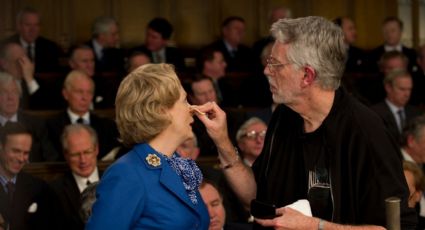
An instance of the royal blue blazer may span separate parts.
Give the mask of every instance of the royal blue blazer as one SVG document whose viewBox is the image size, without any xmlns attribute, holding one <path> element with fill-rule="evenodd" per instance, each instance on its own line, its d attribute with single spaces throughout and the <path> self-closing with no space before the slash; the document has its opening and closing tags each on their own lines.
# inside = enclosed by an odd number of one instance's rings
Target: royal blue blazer
<svg viewBox="0 0 425 230">
<path fill-rule="evenodd" d="M 125 229 L 172 229 L 177 230 L 182 229 L 208 229 L 209 223 L 209 217 L 208 212 L 199 191 L 197 191 L 197 204 L 192 203 L 183 185 L 181 177 L 172 169 L 163 156 L 157 152 L 146 143 L 136 145 L 130 152 L 123 156 L 107 169 L 100 181 L 96 193 L 97 199 L 93 206 L 92 214 L 86 226 L 86 230 Z M 159 164 L 152 163 L 153 160 L 160 160 Z"/>
</svg>

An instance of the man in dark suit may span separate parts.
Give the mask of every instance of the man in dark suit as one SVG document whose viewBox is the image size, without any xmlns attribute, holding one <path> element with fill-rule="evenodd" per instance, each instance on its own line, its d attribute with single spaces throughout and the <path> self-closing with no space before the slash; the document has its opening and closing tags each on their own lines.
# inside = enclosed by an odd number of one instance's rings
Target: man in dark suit
<svg viewBox="0 0 425 230">
<path fill-rule="evenodd" d="M 25 127 L 18 123 L 9 123 L 0 128 L 0 182 L 1 186 L 0 193 L 0 212 L 5 220 L 6 228 L 11 230 L 16 229 L 24 230 L 29 229 L 58 229 L 57 222 L 56 213 L 58 209 L 55 205 L 56 202 L 54 194 L 48 185 L 43 181 L 23 172 L 22 169 L 28 162 L 32 142 L 32 138 L 30 132 Z"/>
<path fill-rule="evenodd" d="M 99 181 L 99 173 L 97 167 L 97 156 L 99 152 L 99 148 L 96 131 L 89 126 L 81 124 L 72 124 L 65 127 L 62 137 L 63 154 L 70 169 L 64 176 L 52 182 L 52 187 L 59 198 L 63 213 L 62 217 L 61 217 L 63 225 L 61 229 L 66 229 L 75 230 L 84 229 L 84 222 L 80 215 L 81 205 L 81 195 L 85 188 L 90 184 Z"/>
<path fill-rule="evenodd" d="M 425 53 L 425 43 L 418 48 L 417 53 L 417 63 L 418 67 L 417 71 L 416 71 L 412 73 L 413 83 L 414 86 L 412 92 L 410 103 L 414 105 L 425 106 Z"/>
<path fill-rule="evenodd" d="M 94 92 L 94 83 L 92 79 L 84 73 L 80 71 L 74 70 L 67 75 L 62 92 L 63 96 L 68 103 L 68 107 L 67 109 L 51 119 L 47 121 L 47 125 L 50 139 L 58 152 L 64 152 L 60 143 L 60 137 L 65 126 L 69 124 L 80 123 L 90 125 L 98 134 L 100 147 L 98 157 L 101 158 L 118 145 L 118 140 L 117 142 L 118 134 L 117 127 L 113 121 L 106 118 L 99 117 L 90 111 L 90 106 L 91 108 Z"/>
<path fill-rule="evenodd" d="M 40 35 L 40 17 L 39 13 L 35 9 L 29 7 L 22 9 L 17 16 L 16 27 L 18 33 L 7 39 L 8 41 L 15 42 L 19 44 L 25 49 L 28 56 L 35 66 L 35 73 L 46 72 L 56 72 L 60 70 L 59 64 L 59 60 L 63 53 L 60 47 L 56 43 L 41 36 Z"/>
<path fill-rule="evenodd" d="M 17 43 L 11 42 L 6 42 L 1 45 L 0 50 L 0 69 L 5 72 L 13 76 L 17 82 L 21 85 L 22 89 L 21 102 L 21 107 L 25 109 L 34 109 L 39 108 L 42 104 L 46 104 L 43 95 L 46 92 L 42 92 L 42 88 L 39 83 L 34 77 L 34 66 L 26 54 L 22 46 Z"/>
<path fill-rule="evenodd" d="M 356 27 L 353 20 L 348 17 L 338 17 L 332 21 L 339 26 L 342 30 L 344 34 L 344 42 L 346 45 L 348 53 L 346 63 L 345 72 L 352 72 L 356 73 L 365 71 L 365 66 L 366 64 L 364 58 L 364 51 L 354 45 L 357 38 L 357 34 Z"/>
<path fill-rule="evenodd" d="M 123 50 L 118 48 L 120 39 L 119 34 L 119 27 L 117 22 L 114 18 L 110 17 L 103 16 L 95 19 L 92 28 L 92 40 L 86 43 L 93 49 L 95 55 L 96 69 L 96 73 L 107 72 L 113 72 L 122 73 L 124 70 L 124 54 Z"/>
<path fill-rule="evenodd" d="M 252 225 L 247 223 L 232 223 L 226 222 L 226 212 L 223 203 L 223 197 L 218 188 L 212 181 L 208 180 L 204 180 L 201 184 L 199 190 L 203 200 L 208 209 L 208 212 L 210 217 L 210 221 L 209 230 L 248 230 L 252 229 Z"/>
<path fill-rule="evenodd" d="M 401 43 L 401 39 L 403 30 L 403 22 L 399 18 L 395 17 L 388 17 L 383 21 L 382 28 L 383 35 L 384 39 L 384 43 L 371 51 L 370 55 L 371 59 L 371 65 L 376 67 L 372 68 L 373 71 L 378 71 L 378 62 L 383 54 L 390 51 L 398 51 L 404 54 L 408 59 L 408 70 L 411 71 L 416 69 L 416 51 L 405 46 Z"/>
<path fill-rule="evenodd" d="M 169 21 L 164 18 L 157 17 L 151 20 L 147 26 L 145 38 L 145 44 L 141 46 L 132 49 L 133 52 L 137 51 L 141 52 L 145 52 L 149 54 L 152 63 L 164 63 L 173 64 L 177 71 L 184 71 L 185 67 L 184 58 L 180 50 L 175 47 L 168 46 L 168 43 L 171 37 L 173 32 L 173 28 Z"/>
<path fill-rule="evenodd" d="M 47 130 L 44 121 L 32 115 L 26 113 L 19 110 L 19 97 L 21 94 L 21 90 L 20 86 L 12 76 L 4 72 L 0 72 L 0 126 L 4 126 L 7 122 L 18 122 L 25 126 L 32 135 L 32 146 L 29 160 L 33 162 L 52 161 L 56 160 L 58 156 L 51 143 L 48 138 Z"/>
<path fill-rule="evenodd" d="M 254 70 L 254 60 L 252 52 L 250 48 L 242 44 L 242 41 L 244 37 L 245 29 L 245 21 L 242 17 L 232 16 L 227 18 L 223 21 L 221 30 L 222 34 L 222 38 L 209 45 L 215 48 L 220 50 L 223 54 L 227 65 L 227 72 L 249 72 Z"/>
<path fill-rule="evenodd" d="M 104 108 L 113 108 L 115 101 L 115 96 L 118 89 L 119 83 L 119 78 L 115 77 L 106 78 L 105 76 L 101 75 L 95 75 L 95 56 L 93 50 L 89 46 L 85 45 L 78 45 L 71 48 L 69 59 L 69 65 L 72 70 L 77 70 L 83 72 L 88 76 L 92 78 L 95 83 L 95 93 L 93 101 L 93 106 L 95 109 Z"/>
<path fill-rule="evenodd" d="M 384 85 L 386 93 L 386 97 L 385 100 L 371 107 L 382 119 L 387 129 L 394 138 L 399 142 L 400 140 L 401 133 L 406 123 L 421 113 L 417 108 L 407 104 L 410 98 L 412 87 L 412 79 L 410 74 L 406 70 L 402 70 L 398 69 L 391 72 L 386 75 L 384 81 Z"/>
</svg>

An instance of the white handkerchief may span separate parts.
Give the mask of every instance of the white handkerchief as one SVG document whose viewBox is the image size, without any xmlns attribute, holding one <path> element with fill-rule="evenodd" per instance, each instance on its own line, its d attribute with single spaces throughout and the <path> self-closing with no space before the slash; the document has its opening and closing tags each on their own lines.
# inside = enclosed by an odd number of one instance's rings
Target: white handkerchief
<svg viewBox="0 0 425 230">
<path fill-rule="evenodd" d="M 301 199 L 289 205 L 288 205 L 284 207 L 289 207 L 300 212 L 305 215 L 310 217 L 312 216 L 311 209 L 310 205 L 308 200 L 304 199 Z"/>
<path fill-rule="evenodd" d="M 38 207 L 37 202 L 36 204 L 35 202 L 31 204 L 28 209 L 28 213 L 35 213 L 36 212 Z"/>
</svg>

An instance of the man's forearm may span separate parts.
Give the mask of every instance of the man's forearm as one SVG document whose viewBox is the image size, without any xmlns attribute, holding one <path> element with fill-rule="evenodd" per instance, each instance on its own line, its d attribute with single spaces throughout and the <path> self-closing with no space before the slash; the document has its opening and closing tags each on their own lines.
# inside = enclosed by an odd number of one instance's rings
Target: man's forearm
<svg viewBox="0 0 425 230">
<path fill-rule="evenodd" d="M 251 200 L 255 198 L 256 194 L 256 184 L 253 173 L 250 167 L 244 164 L 242 160 L 238 156 L 237 152 L 233 146 L 230 142 L 217 146 L 219 152 L 219 156 L 221 167 L 226 178 L 230 186 L 235 193 L 243 204 L 246 209 L 249 210 Z"/>
</svg>

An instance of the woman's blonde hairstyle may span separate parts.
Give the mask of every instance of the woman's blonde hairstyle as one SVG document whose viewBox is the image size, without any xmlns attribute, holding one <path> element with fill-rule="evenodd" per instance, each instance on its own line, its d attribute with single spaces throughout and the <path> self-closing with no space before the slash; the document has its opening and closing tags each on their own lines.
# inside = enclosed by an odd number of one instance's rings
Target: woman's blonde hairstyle
<svg viewBox="0 0 425 230">
<path fill-rule="evenodd" d="M 180 97 L 181 84 L 176 74 L 172 65 L 166 64 L 147 64 L 138 68 L 129 74 L 121 83 L 118 90 L 115 103 L 116 105 L 116 121 L 121 139 L 124 145 L 129 147 L 135 144 L 145 142 L 150 140 L 156 136 L 165 129 L 171 122 L 171 118 L 167 115 L 166 110 L 170 109 Z"/>
</svg>

